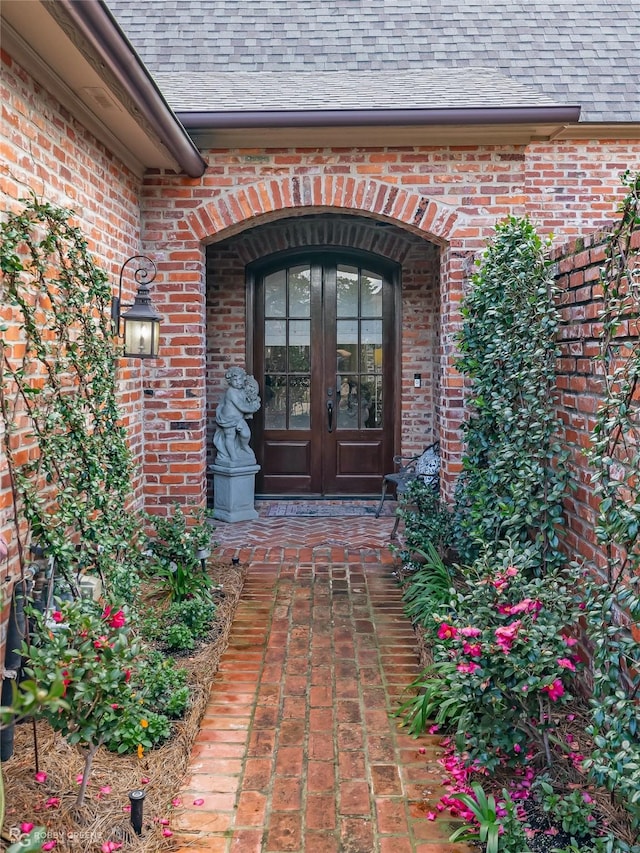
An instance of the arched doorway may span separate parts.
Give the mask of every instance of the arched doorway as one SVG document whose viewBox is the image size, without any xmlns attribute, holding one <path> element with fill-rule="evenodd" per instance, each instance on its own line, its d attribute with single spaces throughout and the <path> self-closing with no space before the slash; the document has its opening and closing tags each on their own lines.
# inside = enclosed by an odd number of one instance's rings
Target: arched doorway
<svg viewBox="0 0 640 853">
<path fill-rule="evenodd" d="M 342 249 L 317 249 L 282 253 L 249 265 L 247 285 L 252 312 L 253 372 L 263 393 L 263 407 L 257 415 L 254 432 L 256 453 L 261 469 L 256 487 L 264 495 L 365 495 L 378 493 L 382 475 L 391 469 L 399 384 L 398 327 L 400 288 L 400 266 L 372 253 Z"/>
<path fill-rule="evenodd" d="M 260 224 L 207 245 L 206 327 L 207 463 L 214 462 L 215 409 L 225 386 L 224 371 L 232 364 L 242 365 L 259 380 L 261 397 L 269 405 L 275 376 L 280 378 L 270 424 L 276 427 L 288 405 L 296 404 L 291 414 L 298 434 L 284 437 L 298 444 L 286 450 L 264 446 L 264 410 L 251 420 L 252 445 L 262 466 L 273 479 L 267 491 L 261 470 L 256 493 L 260 496 L 379 495 L 382 475 L 393 469 L 393 454 L 414 454 L 441 435 L 439 417 L 441 337 L 440 298 L 441 255 L 439 246 L 397 226 L 354 215 L 312 212 Z M 322 354 L 320 374 L 323 378 L 317 413 L 305 436 L 297 427 L 305 427 L 306 399 L 286 398 L 281 389 L 304 385 L 305 371 L 311 383 L 311 372 L 272 364 L 273 370 L 265 370 L 264 340 L 258 342 L 256 330 L 272 320 L 270 347 L 301 346 L 295 337 L 304 331 L 303 320 L 311 320 L 311 282 L 309 286 L 309 317 L 303 316 L 299 305 L 292 317 L 282 305 L 265 314 L 266 307 L 258 308 L 260 279 L 278 273 L 272 281 L 275 291 L 289 285 L 296 294 L 305 280 L 295 270 L 304 264 L 314 266 L 315 304 L 320 280 L 320 304 L 326 317 L 325 286 L 338 288 L 338 265 L 344 266 L 345 290 L 356 289 L 362 307 L 362 286 L 368 287 L 367 279 L 384 281 L 385 299 L 383 311 L 388 331 L 383 333 L 382 364 L 391 371 L 391 386 L 383 397 L 388 403 L 381 418 L 370 402 L 376 395 L 368 378 L 364 391 L 369 411 L 359 405 L 362 377 L 378 377 L 379 371 L 370 367 L 365 358 L 376 359 L 375 342 L 367 337 L 373 329 L 365 324 L 381 318 L 357 312 L 338 318 L 337 302 L 333 319 L 352 322 L 325 333 L 324 322 L 309 333 L 316 366 L 320 346 Z M 302 482 L 304 471 L 288 450 L 311 457 L 315 442 L 328 440 L 329 436 L 317 437 L 318 430 L 328 430 L 327 388 L 334 388 L 333 400 L 337 401 L 336 389 L 345 391 L 341 396 L 344 430 L 336 429 L 338 411 L 334 402 L 331 439 L 335 447 L 321 451 L 321 469 L 336 471 L 337 484 Z M 365 356 L 353 367 L 337 357 L 353 358 L 353 346 L 362 348 L 364 332 Z M 277 471 L 277 452 L 293 470 Z M 282 320 L 287 321 L 289 338 L 282 343 Z M 357 431 L 365 446 L 348 438 Z M 212 501 L 213 477 L 209 473 L 208 492 Z M 328 469 L 331 453 L 341 454 Z M 361 336 L 356 346 L 355 329 Z M 342 375 L 353 380 L 343 384 Z"/>
</svg>

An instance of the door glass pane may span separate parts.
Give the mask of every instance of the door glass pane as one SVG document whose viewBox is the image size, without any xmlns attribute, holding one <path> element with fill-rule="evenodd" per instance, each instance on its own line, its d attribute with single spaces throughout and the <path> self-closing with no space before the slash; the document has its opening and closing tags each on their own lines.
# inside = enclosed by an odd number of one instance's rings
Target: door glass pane
<svg viewBox="0 0 640 853">
<path fill-rule="evenodd" d="M 265 322 L 265 372 L 278 372 L 286 370 L 286 321 L 270 320 Z"/>
<path fill-rule="evenodd" d="M 309 265 L 289 268 L 289 316 L 294 317 L 310 317 L 310 293 L 311 273 Z"/>
<path fill-rule="evenodd" d="M 337 332 L 336 339 L 337 343 L 336 364 L 336 387 L 339 393 L 344 382 L 354 378 L 359 371 L 358 360 L 358 320 L 338 320 L 337 325 Z M 337 407 L 340 408 L 340 400 Z"/>
<path fill-rule="evenodd" d="M 286 383 L 286 377 L 282 375 L 267 374 L 265 377 L 264 394 L 264 416 L 266 429 L 286 429 L 286 408 L 287 404 Z"/>
<path fill-rule="evenodd" d="M 360 378 L 353 376 L 344 376 L 339 387 L 337 424 L 338 430 L 349 429 L 363 429 L 372 428 L 378 425 L 376 415 L 376 389 L 377 377 L 364 376 Z"/>
<path fill-rule="evenodd" d="M 369 402 L 367 419 L 363 426 L 366 428 L 382 428 L 383 421 L 382 416 L 383 397 L 382 394 L 382 375 L 375 376 L 363 376 L 363 391 L 366 384 L 366 395 Z"/>
<path fill-rule="evenodd" d="M 337 289 L 336 293 L 337 303 L 337 317 L 358 316 L 358 269 L 352 266 L 338 265 L 337 270 Z"/>
<path fill-rule="evenodd" d="M 289 372 L 298 373 L 303 372 L 310 373 L 310 321 L 306 320 L 289 321 L 289 363 L 288 368 Z"/>
<path fill-rule="evenodd" d="M 363 270 L 361 280 L 361 316 L 366 317 L 382 317 L 382 278 L 378 275 L 372 272 Z"/>
<path fill-rule="evenodd" d="M 361 365 L 361 369 L 369 373 L 377 372 L 382 370 L 383 355 L 382 346 L 382 320 L 363 320 L 361 323 L 361 346 L 360 351 Z"/>
<path fill-rule="evenodd" d="M 289 429 L 301 429 L 305 430 L 310 428 L 310 376 L 303 377 L 289 377 Z"/>
<path fill-rule="evenodd" d="M 265 315 L 273 317 L 286 316 L 286 270 L 280 270 L 265 277 Z"/>
</svg>

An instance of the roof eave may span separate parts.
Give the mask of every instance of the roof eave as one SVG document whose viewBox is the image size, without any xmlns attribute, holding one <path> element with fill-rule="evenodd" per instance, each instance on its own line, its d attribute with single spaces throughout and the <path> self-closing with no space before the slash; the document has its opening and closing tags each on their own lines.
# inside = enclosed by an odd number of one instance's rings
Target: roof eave
<svg viewBox="0 0 640 853">
<path fill-rule="evenodd" d="M 117 79 L 127 95 L 145 118 L 156 128 L 164 144 L 181 168 L 191 177 L 200 177 L 207 167 L 198 150 L 175 114 L 167 104 L 149 73 L 102 0 L 91 2 L 84 0 L 58 0 L 59 5 L 63 7 L 70 20 Z"/>
</svg>

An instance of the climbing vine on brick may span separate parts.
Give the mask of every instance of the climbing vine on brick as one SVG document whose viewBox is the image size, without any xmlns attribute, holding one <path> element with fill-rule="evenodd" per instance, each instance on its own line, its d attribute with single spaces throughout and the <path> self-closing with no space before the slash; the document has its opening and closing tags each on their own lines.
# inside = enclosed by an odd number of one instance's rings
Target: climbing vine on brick
<svg viewBox="0 0 640 853">
<path fill-rule="evenodd" d="M 131 497 L 132 464 L 116 396 L 117 350 L 110 317 L 111 286 L 105 273 L 93 261 L 81 231 L 71 223 L 73 212 L 32 199 L 24 201 L 23 211 L 10 214 L 1 229 L 0 263 L 2 275 L 0 298 L 7 321 L 0 332 L 0 410 L 5 427 L 3 439 L 10 475 L 19 545 L 23 554 L 24 527 L 20 519 L 27 521 L 30 537 L 51 556 L 73 590 L 78 573 L 87 570 L 100 573 L 106 579 L 125 581 L 136 576 L 125 563 L 134 554 L 130 544 L 135 538 L 135 521 L 126 509 Z"/>
<path fill-rule="evenodd" d="M 628 193 L 621 207 L 620 218 L 607 243 L 606 261 L 601 271 L 602 303 L 599 360 L 605 397 L 598 411 L 588 456 L 593 469 L 593 483 L 600 502 L 596 533 L 605 555 L 604 564 L 593 568 L 597 580 L 589 586 L 588 609 L 588 630 L 593 648 L 593 724 L 590 730 L 597 748 L 587 763 L 596 782 L 607 786 L 631 812 L 636 830 L 640 830 L 640 720 L 638 714 L 640 695 L 640 647 L 637 630 L 640 620 L 640 181 L 640 174 L 627 173 L 624 178 Z"/>
<path fill-rule="evenodd" d="M 556 372 L 558 312 L 554 303 L 555 289 L 544 244 L 527 218 L 510 217 L 497 225 L 495 237 L 486 249 L 462 307 L 464 323 L 459 338 L 458 370 L 470 380 L 469 417 L 463 428 L 466 447 L 457 494 L 457 546 L 462 558 L 471 563 L 484 546 L 497 546 L 506 539 L 524 546 L 534 543 L 538 570 L 563 563 L 556 534 L 562 519 L 562 501 L 567 485 L 565 454 L 559 443 L 560 426 L 554 408 Z"/>
</svg>

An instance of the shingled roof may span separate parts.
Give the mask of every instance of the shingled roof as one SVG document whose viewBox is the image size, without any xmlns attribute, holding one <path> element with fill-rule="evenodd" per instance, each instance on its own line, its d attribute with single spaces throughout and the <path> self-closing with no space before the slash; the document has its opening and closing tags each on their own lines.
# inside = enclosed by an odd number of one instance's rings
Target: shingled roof
<svg viewBox="0 0 640 853">
<path fill-rule="evenodd" d="M 435 71 L 465 70 L 447 93 L 442 87 L 447 78 L 441 74 L 438 97 L 450 101 L 461 96 L 459 86 L 464 83 L 467 98 L 525 98 L 524 103 L 581 104 L 581 122 L 640 122 L 640 2 L 537 2 L 418 2 L 414 0 L 307 0 L 303 3 L 276 0 L 156 0 L 107 0 L 108 6 L 175 110 L 244 109 L 282 108 L 319 109 L 357 103 L 385 108 L 394 98 L 409 108 L 433 91 Z M 492 72 L 499 86 L 489 93 Z"/>
</svg>

